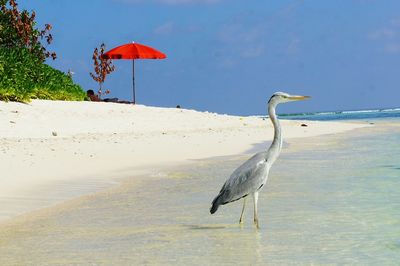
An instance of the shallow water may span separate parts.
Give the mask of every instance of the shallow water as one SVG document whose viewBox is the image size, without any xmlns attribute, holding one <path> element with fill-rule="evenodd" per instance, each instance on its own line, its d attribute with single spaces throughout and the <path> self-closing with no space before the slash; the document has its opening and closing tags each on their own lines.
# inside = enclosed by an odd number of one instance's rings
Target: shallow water
<svg viewBox="0 0 400 266">
<path fill-rule="evenodd" d="M 252 206 L 248 204 L 244 226 L 239 226 L 238 221 L 242 202 L 235 202 L 221 207 L 216 214 L 211 216 L 208 211 L 211 201 L 229 174 L 249 156 L 224 157 L 198 161 L 178 169 L 162 172 L 150 178 L 142 177 L 128 180 L 122 187 L 62 204 L 50 209 L 21 217 L 0 226 L 0 265 L 7 265 L 89 265 L 195 264 L 200 265 L 243 264 L 250 265 L 325 264 L 351 264 L 396 265 L 400 260 L 400 130 L 400 123 L 379 121 L 376 127 L 357 130 L 350 133 L 307 139 L 291 140 L 286 146 L 283 153 L 272 169 L 267 185 L 260 194 L 259 207 L 260 230 L 256 230 L 252 224 Z"/>
</svg>

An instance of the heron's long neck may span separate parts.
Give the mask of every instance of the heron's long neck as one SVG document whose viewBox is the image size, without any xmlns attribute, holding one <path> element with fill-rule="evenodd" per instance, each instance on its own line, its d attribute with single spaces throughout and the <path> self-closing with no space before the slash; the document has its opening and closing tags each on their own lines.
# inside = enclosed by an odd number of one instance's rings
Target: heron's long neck
<svg viewBox="0 0 400 266">
<path fill-rule="evenodd" d="M 268 110 L 269 116 L 273 124 L 274 128 L 274 137 L 271 145 L 267 153 L 268 155 L 268 160 L 272 163 L 277 159 L 280 153 L 282 146 L 282 133 L 280 124 L 275 112 L 276 105 L 275 104 L 271 104 L 268 106 Z"/>
</svg>

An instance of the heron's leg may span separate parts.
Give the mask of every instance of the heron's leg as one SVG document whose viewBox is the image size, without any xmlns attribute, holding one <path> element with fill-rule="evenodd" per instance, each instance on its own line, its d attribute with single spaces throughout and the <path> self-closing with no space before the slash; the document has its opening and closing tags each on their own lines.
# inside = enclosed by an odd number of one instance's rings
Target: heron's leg
<svg viewBox="0 0 400 266">
<path fill-rule="evenodd" d="M 257 206 L 258 198 L 258 192 L 256 192 L 253 194 L 254 210 L 254 224 L 256 225 L 257 229 L 259 229 L 258 214 Z"/>
<path fill-rule="evenodd" d="M 243 205 L 241 214 L 239 222 L 241 224 L 243 224 L 243 215 L 245 208 L 246 200 L 246 196 L 243 200 Z"/>
</svg>

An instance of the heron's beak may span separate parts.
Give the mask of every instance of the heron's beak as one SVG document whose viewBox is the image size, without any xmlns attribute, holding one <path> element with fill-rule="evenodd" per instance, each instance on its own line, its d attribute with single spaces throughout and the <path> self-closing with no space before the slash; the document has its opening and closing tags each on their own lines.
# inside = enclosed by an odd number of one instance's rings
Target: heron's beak
<svg viewBox="0 0 400 266">
<path fill-rule="evenodd" d="M 305 100 L 311 98 L 310 96 L 305 96 L 293 95 L 288 98 L 293 101 Z"/>
</svg>

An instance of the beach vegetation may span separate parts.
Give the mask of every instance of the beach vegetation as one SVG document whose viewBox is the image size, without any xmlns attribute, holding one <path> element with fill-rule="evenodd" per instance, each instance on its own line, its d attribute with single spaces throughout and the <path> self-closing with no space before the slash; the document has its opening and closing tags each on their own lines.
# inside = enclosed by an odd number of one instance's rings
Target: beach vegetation
<svg viewBox="0 0 400 266">
<path fill-rule="evenodd" d="M 103 84 L 106 79 L 107 75 L 114 71 L 115 70 L 115 66 L 113 64 L 111 59 L 107 59 L 103 57 L 105 51 L 105 47 L 106 47 L 104 43 L 102 43 L 99 48 L 95 48 L 92 56 L 93 62 L 94 73 L 90 72 L 90 75 L 99 85 L 98 93 L 99 97 L 100 97 L 107 94 L 111 92 L 108 90 L 104 90 L 103 88 Z"/>
<path fill-rule="evenodd" d="M 55 52 L 51 52 L 47 50 L 48 45 L 53 41 L 53 37 L 50 32 L 53 27 L 49 24 L 45 24 L 44 29 L 41 30 L 36 27 L 36 15 L 34 11 L 28 12 L 27 10 L 19 11 L 17 2 L 14 0 L 0 0 L 0 100 L 7 101 L 14 101 L 27 102 L 33 99 L 66 100 L 84 100 L 87 96 L 80 86 L 74 83 L 70 76 L 58 70 L 53 68 L 45 63 L 47 58 L 51 58 L 55 60 L 57 56 Z"/>
<path fill-rule="evenodd" d="M 44 29 L 40 30 L 36 26 L 35 20 L 36 16 L 35 11 L 29 12 L 27 10 L 19 11 L 17 2 L 14 0 L 0 0 L 0 46 L 10 48 L 26 48 L 31 53 L 43 61 L 50 56 L 54 61 L 57 56 L 55 52 L 51 52 L 47 50 L 48 45 L 50 45 L 53 40 L 53 36 L 50 32 L 52 28 L 51 24 L 45 24 Z"/>
<path fill-rule="evenodd" d="M 20 49 L 0 47 L 0 100 L 7 101 L 12 101 L 29 102 L 30 99 L 67 100 L 84 100 L 86 95 L 80 86 L 74 83 L 68 75 L 44 63 L 38 58 L 31 54 L 27 49 L 21 48 Z"/>
</svg>

